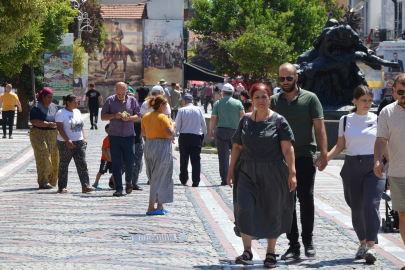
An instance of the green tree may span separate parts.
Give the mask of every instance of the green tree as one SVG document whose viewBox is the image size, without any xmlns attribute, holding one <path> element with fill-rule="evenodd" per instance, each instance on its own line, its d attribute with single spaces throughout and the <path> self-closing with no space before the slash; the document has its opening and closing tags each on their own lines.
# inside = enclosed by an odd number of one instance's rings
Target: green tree
<svg viewBox="0 0 405 270">
<path fill-rule="evenodd" d="M 71 9 L 69 0 L 51 0 L 47 1 L 42 1 L 47 3 L 46 9 L 39 22 L 30 26 L 30 27 L 20 39 L 14 42 L 15 46 L 6 53 L 0 53 L 0 84 L 11 83 L 18 89 L 17 93 L 22 104 L 23 112 L 17 114 L 17 128 L 28 128 L 28 99 L 35 99 L 35 87 L 39 78 L 36 75 L 36 66 L 42 68 L 43 64 L 43 54 L 45 50 L 51 51 L 56 50 L 63 41 L 61 37 L 67 33 L 68 29 L 68 25 L 78 13 Z M 26 77 L 31 77 L 31 87 L 27 87 Z M 4 34 L 0 31 L 0 37 Z"/>
<path fill-rule="evenodd" d="M 300 54 L 311 48 L 312 41 L 321 33 L 327 19 L 326 12 L 335 4 L 335 0 L 195 0 L 193 4 L 195 15 L 188 25 L 189 29 L 202 36 L 201 41 L 206 43 L 206 48 L 211 52 L 210 60 L 216 67 L 217 72 L 244 76 L 244 78 L 252 81 L 263 80 L 269 77 L 274 77 L 278 67 L 281 63 L 294 60 Z M 338 11 L 333 16 L 340 16 Z"/>
<path fill-rule="evenodd" d="M 9 52 L 18 45 L 19 41 L 25 37 L 30 31 L 32 34 L 32 29 L 39 25 L 52 1 L 53 0 L 28 0 L 24 1 L 6 0 L 2 0 L 0 3 L 0 54 L 4 54 Z"/>
</svg>

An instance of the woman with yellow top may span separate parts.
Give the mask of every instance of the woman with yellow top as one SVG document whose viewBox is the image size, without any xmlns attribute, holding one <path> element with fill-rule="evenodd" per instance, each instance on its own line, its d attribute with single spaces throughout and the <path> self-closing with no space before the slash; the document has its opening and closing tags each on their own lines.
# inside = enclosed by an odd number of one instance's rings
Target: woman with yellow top
<svg viewBox="0 0 405 270">
<path fill-rule="evenodd" d="M 142 135 L 145 141 L 145 148 L 144 155 L 145 159 L 147 176 L 150 181 L 150 190 L 149 207 L 146 213 L 148 215 L 163 215 L 169 211 L 164 208 L 164 204 L 173 202 L 173 181 L 172 177 L 173 171 L 173 166 L 171 138 L 174 135 L 175 123 L 170 121 L 165 114 L 167 101 L 168 100 L 161 95 L 157 96 L 152 96 L 147 99 L 148 106 L 153 108 L 154 111 L 146 114 L 141 121 Z M 157 208 L 155 208 L 155 203 L 157 203 Z"/>
<path fill-rule="evenodd" d="M 2 118 L 3 136 L 2 138 L 7 138 L 6 134 L 7 128 L 7 122 L 9 126 L 9 139 L 13 139 L 12 134 L 13 129 L 15 112 L 15 107 L 13 106 L 17 105 L 20 113 L 21 111 L 22 113 L 21 103 L 20 103 L 17 95 L 11 92 L 12 90 L 12 86 L 11 84 L 7 84 L 5 88 L 5 93 L 3 93 L 0 97 L 0 109 L 3 105 L 3 108 L 1 112 L 0 110 L 0 114 L 2 113 L 3 114 Z"/>
</svg>

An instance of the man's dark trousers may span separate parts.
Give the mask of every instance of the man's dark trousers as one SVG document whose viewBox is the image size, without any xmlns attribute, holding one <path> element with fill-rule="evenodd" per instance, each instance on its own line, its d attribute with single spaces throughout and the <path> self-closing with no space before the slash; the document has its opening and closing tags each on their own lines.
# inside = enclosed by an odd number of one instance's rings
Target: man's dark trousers
<svg viewBox="0 0 405 270">
<path fill-rule="evenodd" d="M 205 102 L 204 107 L 205 113 L 207 113 L 208 105 L 209 102 L 211 105 L 211 109 L 213 109 L 213 97 L 207 96 L 205 98 Z"/>
<path fill-rule="evenodd" d="M 201 168 L 200 157 L 202 144 L 203 136 L 201 135 L 186 133 L 181 133 L 179 137 L 180 166 L 180 180 L 182 184 L 187 183 L 188 179 L 188 165 L 189 159 L 191 160 L 192 170 L 192 183 L 200 183 L 200 176 Z"/>
<path fill-rule="evenodd" d="M 95 119 L 94 123 L 97 124 L 98 120 L 98 115 L 99 109 L 98 105 L 96 106 L 89 106 L 90 114 L 90 120 L 92 128 L 93 126 L 93 115 Z"/>
<path fill-rule="evenodd" d="M 295 163 L 297 184 L 295 199 L 298 197 L 300 204 L 300 213 L 302 228 L 302 241 L 305 246 L 311 244 L 312 240 L 312 236 L 314 224 L 314 185 L 316 172 L 316 168 L 313 164 L 313 157 L 300 157 L 295 159 Z M 299 237 L 299 234 L 297 222 L 297 216 L 295 208 L 293 215 L 293 219 L 290 233 L 287 233 L 287 237 L 290 241 L 289 245 L 292 246 L 301 247 L 298 241 Z"/>
<path fill-rule="evenodd" d="M 229 158 L 230 154 L 229 150 L 232 149 L 232 138 L 236 130 L 235 129 L 223 128 L 218 127 L 215 133 L 215 137 L 218 153 L 219 165 L 221 181 L 225 183 L 227 180 L 228 171 L 229 167 Z"/>
</svg>

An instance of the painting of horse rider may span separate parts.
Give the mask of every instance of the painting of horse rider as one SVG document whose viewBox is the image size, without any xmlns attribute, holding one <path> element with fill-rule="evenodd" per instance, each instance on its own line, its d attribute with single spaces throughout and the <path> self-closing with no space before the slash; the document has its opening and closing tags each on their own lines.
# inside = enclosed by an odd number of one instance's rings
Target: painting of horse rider
<svg viewBox="0 0 405 270">
<path fill-rule="evenodd" d="M 93 59 L 89 61 L 89 82 L 101 85 L 114 85 L 118 82 L 123 81 L 129 81 L 133 85 L 138 85 L 142 75 L 142 49 L 142 20 L 126 19 L 105 19 L 104 22 L 109 36 L 104 39 L 105 48 L 97 55 L 97 59 Z"/>
</svg>

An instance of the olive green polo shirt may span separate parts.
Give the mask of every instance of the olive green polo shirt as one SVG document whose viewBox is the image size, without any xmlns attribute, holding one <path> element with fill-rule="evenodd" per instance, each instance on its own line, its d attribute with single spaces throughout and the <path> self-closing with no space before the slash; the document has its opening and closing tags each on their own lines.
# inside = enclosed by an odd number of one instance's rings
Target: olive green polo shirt
<svg viewBox="0 0 405 270">
<path fill-rule="evenodd" d="M 293 144 L 295 154 L 295 158 L 302 157 L 308 157 L 317 158 L 316 154 L 317 146 L 313 124 L 313 120 L 323 119 L 323 108 L 317 96 L 313 93 L 307 90 L 299 89 L 299 93 L 297 97 L 290 102 L 285 98 L 282 92 L 276 94 L 271 97 L 271 109 L 280 114 L 287 120 L 293 132 L 295 140 Z"/>
<path fill-rule="evenodd" d="M 240 111 L 244 111 L 244 107 L 240 101 L 229 96 L 224 96 L 222 99 L 215 102 L 212 112 L 212 116 L 217 116 L 216 127 L 223 128 L 233 129 L 237 129 L 240 119 Z"/>
</svg>

